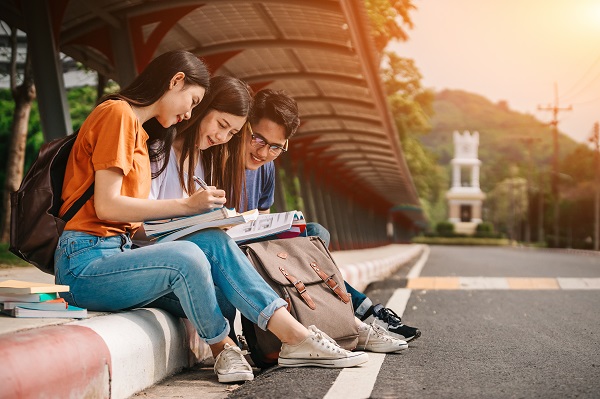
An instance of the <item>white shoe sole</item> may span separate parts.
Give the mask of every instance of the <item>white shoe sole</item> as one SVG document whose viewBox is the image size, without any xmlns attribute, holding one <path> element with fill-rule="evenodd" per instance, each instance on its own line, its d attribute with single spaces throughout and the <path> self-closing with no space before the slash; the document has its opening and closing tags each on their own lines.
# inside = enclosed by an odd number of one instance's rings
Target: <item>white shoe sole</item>
<svg viewBox="0 0 600 399">
<path fill-rule="evenodd" d="M 278 364 L 283 367 L 298 367 L 311 366 L 329 368 L 344 368 L 357 366 L 366 363 L 368 360 L 368 354 L 361 352 L 353 352 L 349 357 L 337 359 L 311 358 L 285 358 L 279 357 Z"/>
<path fill-rule="evenodd" d="M 251 373 L 247 373 L 239 372 L 241 373 L 223 374 L 217 374 L 219 383 L 226 383 L 244 381 L 251 381 L 254 379 L 254 375 Z"/>
<path fill-rule="evenodd" d="M 356 348 L 357 350 L 366 351 L 377 353 L 395 353 L 400 352 L 406 349 L 408 349 L 408 345 L 404 345 L 400 347 L 390 348 L 367 348 L 363 346 L 360 346 Z"/>
</svg>

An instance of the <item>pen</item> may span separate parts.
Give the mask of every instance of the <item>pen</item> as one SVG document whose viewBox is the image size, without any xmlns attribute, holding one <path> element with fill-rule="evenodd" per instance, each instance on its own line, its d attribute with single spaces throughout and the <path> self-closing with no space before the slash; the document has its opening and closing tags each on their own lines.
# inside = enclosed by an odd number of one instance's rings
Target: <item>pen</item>
<svg viewBox="0 0 600 399">
<path fill-rule="evenodd" d="M 204 180 L 196 176 L 193 176 L 194 181 L 202 188 L 205 190 L 209 189 L 208 188 L 208 186 Z"/>
</svg>

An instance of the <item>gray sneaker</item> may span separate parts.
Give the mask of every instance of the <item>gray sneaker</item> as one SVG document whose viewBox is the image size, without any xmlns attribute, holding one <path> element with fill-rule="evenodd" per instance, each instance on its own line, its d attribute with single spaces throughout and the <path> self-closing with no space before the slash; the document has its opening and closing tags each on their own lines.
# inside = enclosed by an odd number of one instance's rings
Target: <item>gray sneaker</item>
<svg viewBox="0 0 600 399">
<path fill-rule="evenodd" d="M 225 344 L 224 349 L 216 358 L 214 366 L 214 370 L 218 377 L 218 381 L 224 383 L 243 381 L 251 381 L 254 377 L 252 368 L 246 360 L 243 353 L 239 347 Z"/>
<path fill-rule="evenodd" d="M 368 355 L 363 352 L 351 352 L 342 348 L 332 339 L 314 326 L 309 326 L 310 335 L 297 345 L 290 345 L 283 343 L 279 356 L 278 362 L 279 366 L 288 367 L 315 366 L 329 368 L 339 368 L 352 367 L 368 362 Z"/>
<path fill-rule="evenodd" d="M 356 350 L 364 350 L 372 352 L 387 353 L 399 352 L 408 348 L 407 342 L 392 336 L 382 327 L 374 323 L 368 325 L 363 323 L 363 324 L 359 329 L 359 340 Z"/>
</svg>

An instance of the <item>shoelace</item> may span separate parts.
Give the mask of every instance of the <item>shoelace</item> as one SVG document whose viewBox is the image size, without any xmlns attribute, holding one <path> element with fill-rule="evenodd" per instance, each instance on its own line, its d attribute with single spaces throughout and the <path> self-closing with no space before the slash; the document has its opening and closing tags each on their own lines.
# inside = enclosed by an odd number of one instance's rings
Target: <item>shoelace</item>
<svg viewBox="0 0 600 399">
<path fill-rule="evenodd" d="M 388 308 L 383 308 L 381 309 L 380 309 L 377 315 L 380 318 L 386 323 L 389 325 L 398 326 L 402 326 L 402 324 L 401 317 L 397 315 L 394 311 Z"/>
<path fill-rule="evenodd" d="M 365 343 L 364 342 L 365 347 L 368 343 L 370 339 L 372 334 L 378 337 L 379 338 L 389 342 L 394 341 L 391 337 L 387 335 L 385 329 L 382 327 L 378 325 L 374 322 L 370 324 L 370 326 Z"/>
<path fill-rule="evenodd" d="M 334 346 L 330 349 L 336 350 L 339 354 L 340 353 L 342 348 L 337 344 L 337 342 L 327 335 L 327 334 L 320 330 L 316 329 L 310 329 L 315 335 L 318 341 L 324 341 Z"/>
<path fill-rule="evenodd" d="M 234 347 L 230 347 L 223 350 L 223 352 L 219 355 L 224 356 L 228 359 L 229 363 L 237 368 L 240 367 L 248 370 L 248 366 L 243 357 L 244 353 L 240 350 Z"/>
</svg>

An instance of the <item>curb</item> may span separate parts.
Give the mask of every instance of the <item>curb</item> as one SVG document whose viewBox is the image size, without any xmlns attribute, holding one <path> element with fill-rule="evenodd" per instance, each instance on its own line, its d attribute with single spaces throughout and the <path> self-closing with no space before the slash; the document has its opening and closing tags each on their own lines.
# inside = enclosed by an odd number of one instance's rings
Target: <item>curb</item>
<svg viewBox="0 0 600 399">
<path fill-rule="evenodd" d="M 0 398 L 78 398 L 127 398 L 177 372 L 211 356 L 208 346 L 200 339 L 188 320 L 176 318 L 164 310 L 145 308 L 118 313 L 104 314 L 84 320 L 0 335 L 0 358 L 3 364 L 2 374 L 4 382 L 0 394 Z M 371 282 L 389 275 L 421 254 L 425 245 L 389 245 L 374 249 L 337 252 L 332 254 L 345 279 L 357 289 L 362 291 Z"/>
<path fill-rule="evenodd" d="M 425 245 L 417 244 L 411 244 L 410 246 L 398 244 L 394 244 L 372 250 L 344 251 L 340 253 L 333 252 L 332 254 L 346 282 L 353 286 L 357 291 L 363 291 L 371 282 L 379 280 L 392 274 L 401 267 L 409 263 L 414 260 L 422 254 L 426 247 Z M 370 256 L 371 252 L 377 253 L 377 256 L 371 256 L 370 260 L 366 259 L 356 261 L 351 263 L 350 260 L 362 258 L 358 254 Z"/>
</svg>

